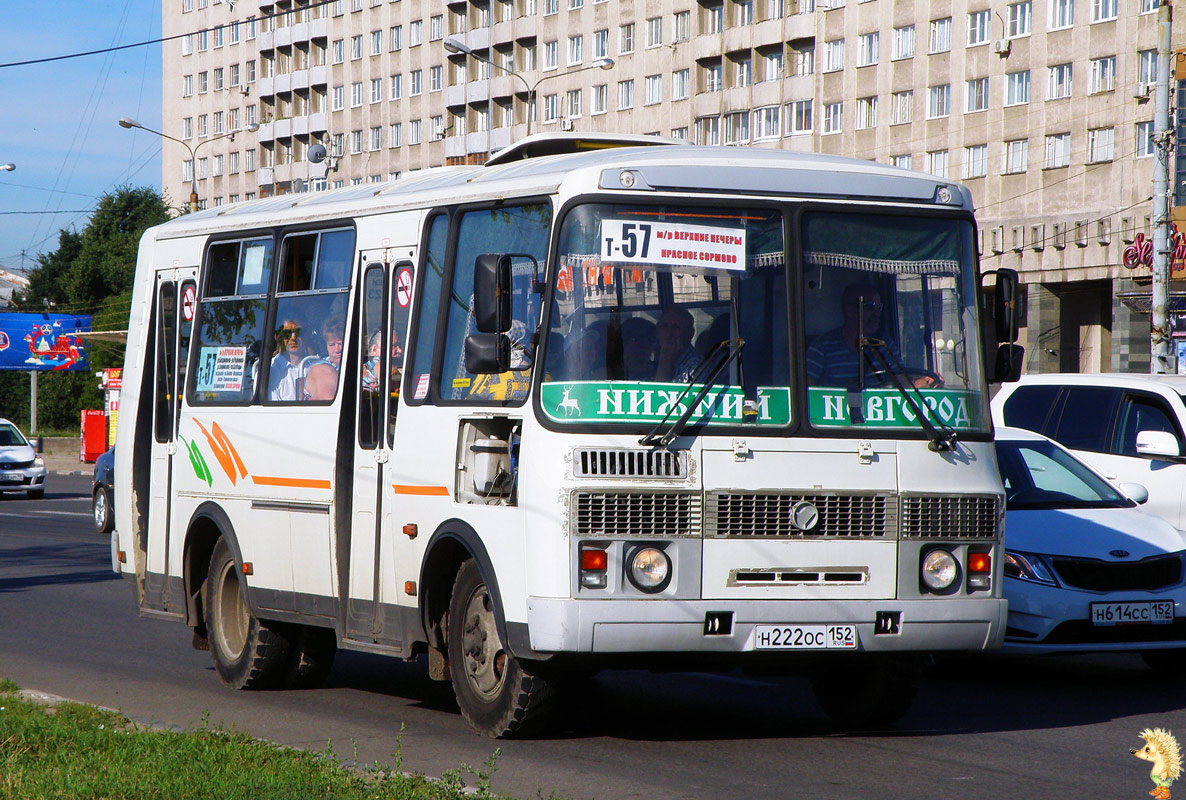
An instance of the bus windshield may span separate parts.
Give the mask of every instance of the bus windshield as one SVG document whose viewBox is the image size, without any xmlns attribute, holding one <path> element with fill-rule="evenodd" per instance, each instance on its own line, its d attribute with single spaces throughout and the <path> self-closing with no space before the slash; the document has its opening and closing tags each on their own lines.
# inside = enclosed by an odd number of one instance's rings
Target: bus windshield
<svg viewBox="0 0 1186 800">
<path fill-rule="evenodd" d="M 651 426 L 692 398 L 679 398 L 690 383 L 701 384 L 732 349 L 740 347 L 691 419 L 692 424 L 755 424 L 786 427 L 791 421 L 785 254 L 782 213 L 768 209 L 756 209 L 588 204 L 573 209 L 563 221 L 546 346 L 545 372 L 539 401 L 544 414 L 559 423 L 617 422 Z"/>
<path fill-rule="evenodd" d="M 545 417 L 557 424 L 618 423 L 638 428 L 677 418 L 694 403 L 688 424 L 787 427 L 800 417 L 819 430 L 897 429 L 922 433 L 921 414 L 935 431 L 987 431 L 975 307 L 975 266 L 972 223 L 962 220 L 814 211 L 805 213 L 796 234 L 802 242 L 802 278 L 788 282 L 783 212 L 767 208 L 725 208 L 599 204 L 574 207 L 562 222 L 539 403 Z M 804 329 L 801 351 L 792 351 L 788 286 L 799 285 Z M 795 410 L 792 375 L 807 384 L 807 407 Z"/>
</svg>

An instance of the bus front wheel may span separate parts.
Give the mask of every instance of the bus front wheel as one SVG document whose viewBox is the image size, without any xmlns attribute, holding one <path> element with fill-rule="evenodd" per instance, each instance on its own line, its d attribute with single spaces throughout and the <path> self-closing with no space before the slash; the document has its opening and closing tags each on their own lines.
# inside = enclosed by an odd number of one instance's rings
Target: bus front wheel
<svg viewBox="0 0 1186 800">
<path fill-rule="evenodd" d="M 493 601 L 475 562 L 469 559 L 462 566 L 456 578 L 449 606 L 447 640 L 451 678 L 457 701 L 463 717 L 479 733 L 496 738 L 531 735 L 544 725 L 553 706 L 553 688 L 547 680 L 530 670 L 507 649 L 498 633 Z"/>
<path fill-rule="evenodd" d="M 215 669 L 225 684 L 235 689 L 268 688 L 280 678 L 282 670 L 288 665 L 290 644 L 287 638 L 253 615 L 247 605 L 244 586 L 231 551 L 225 540 L 220 537 L 212 553 L 206 585 L 206 600 L 208 640 Z"/>
</svg>

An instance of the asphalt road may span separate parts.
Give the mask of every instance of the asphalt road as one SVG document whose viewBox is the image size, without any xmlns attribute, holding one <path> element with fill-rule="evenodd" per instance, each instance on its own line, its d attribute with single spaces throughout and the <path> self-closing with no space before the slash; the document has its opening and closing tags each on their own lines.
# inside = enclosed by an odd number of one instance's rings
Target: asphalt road
<svg viewBox="0 0 1186 800">
<path fill-rule="evenodd" d="M 568 706 L 561 733 L 547 740 L 494 742 L 471 733 L 446 692 L 427 679 L 425 667 L 368 655 L 341 652 L 326 687 L 309 691 L 235 692 L 222 687 L 205 652 L 191 650 L 189 631 L 179 624 L 138 617 L 131 590 L 109 570 L 109 542 L 91 532 L 88 477 L 51 475 L 46 497 L 38 502 L 10 496 L 0 503 L 0 675 L 29 688 L 118 709 L 134 718 L 183 727 L 218 724 L 285 744 L 334 752 L 366 762 L 392 762 L 398 750 L 405 769 L 436 775 L 464 764 L 479 767 L 500 747 L 492 789 L 525 798 L 761 798 L 1142 798 L 1152 787 L 1147 764 L 1128 755 L 1142 728 L 1158 726 L 1186 734 L 1186 681 L 1156 679 L 1135 655 L 1114 655 L 1050 659 L 963 655 L 938 662 L 910 713 L 891 730 L 845 736 L 831 729 L 802 679 L 755 679 L 737 675 L 603 673 Z"/>
</svg>

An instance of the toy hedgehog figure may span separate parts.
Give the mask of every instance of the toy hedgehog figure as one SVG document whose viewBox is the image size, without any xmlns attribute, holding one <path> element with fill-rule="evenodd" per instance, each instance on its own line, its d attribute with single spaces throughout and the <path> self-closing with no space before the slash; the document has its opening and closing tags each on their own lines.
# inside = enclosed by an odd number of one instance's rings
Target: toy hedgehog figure
<svg viewBox="0 0 1186 800">
<path fill-rule="evenodd" d="M 1138 749 L 1130 749 L 1130 753 L 1139 758 L 1153 763 L 1150 776 L 1156 787 L 1148 793 L 1157 800 L 1169 800 L 1170 796 L 1169 785 L 1180 776 L 1181 770 L 1180 748 L 1178 742 L 1170 732 L 1159 728 L 1143 730 L 1139 735 L 1145 742 L 1145 746 Z"/>
</svg>

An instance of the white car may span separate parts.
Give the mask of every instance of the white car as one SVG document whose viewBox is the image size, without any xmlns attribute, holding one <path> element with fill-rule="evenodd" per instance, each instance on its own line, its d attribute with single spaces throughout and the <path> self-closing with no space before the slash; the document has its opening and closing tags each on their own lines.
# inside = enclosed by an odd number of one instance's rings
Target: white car
<svg viewBox="0 0 1186 800">
<path fill-rule="evenodd" d="M 1135 482 L 1144 485 L 1150 496 L 1143 510 L 1162 517 L 1176 528 L 1186 530 L 1186 402 L 1186 377 L 1129 373 L 1098 374 L 1044 374 L 1023 376 L 1017 383 L 1003 384 L 991 403 L 994 424 L 1030 429 L 1056 440 L 1113 482 Z"/>
<path fill-rule="evenodd" d="M 4 492 L 15 491 L 24 491 L 29 499 L 36 499 L 43 496 L 47 472 L 43 458 L 34 449 L 15 425 L 7 420 L 0 418 L 0 500 Z"/>
<path fill-rule="evenodd" d="M 1006 491 L 1004 590 L 1009 605 L 1004 649 L 1034 654 L 1109 651 L 1139 651 L 1150 668 L 1170 670 L 1186 668 L 1186 587 L 1184 571 L 1186 544 L 1181 533 L 1160 518 L 1140 511 L 1137 504 L 1148 495 L 1141 486 L 1129 483 L 1118 489 L 1061 445 L 1025 429 L 996 428 L 997 460 Z"/>
</svg>

